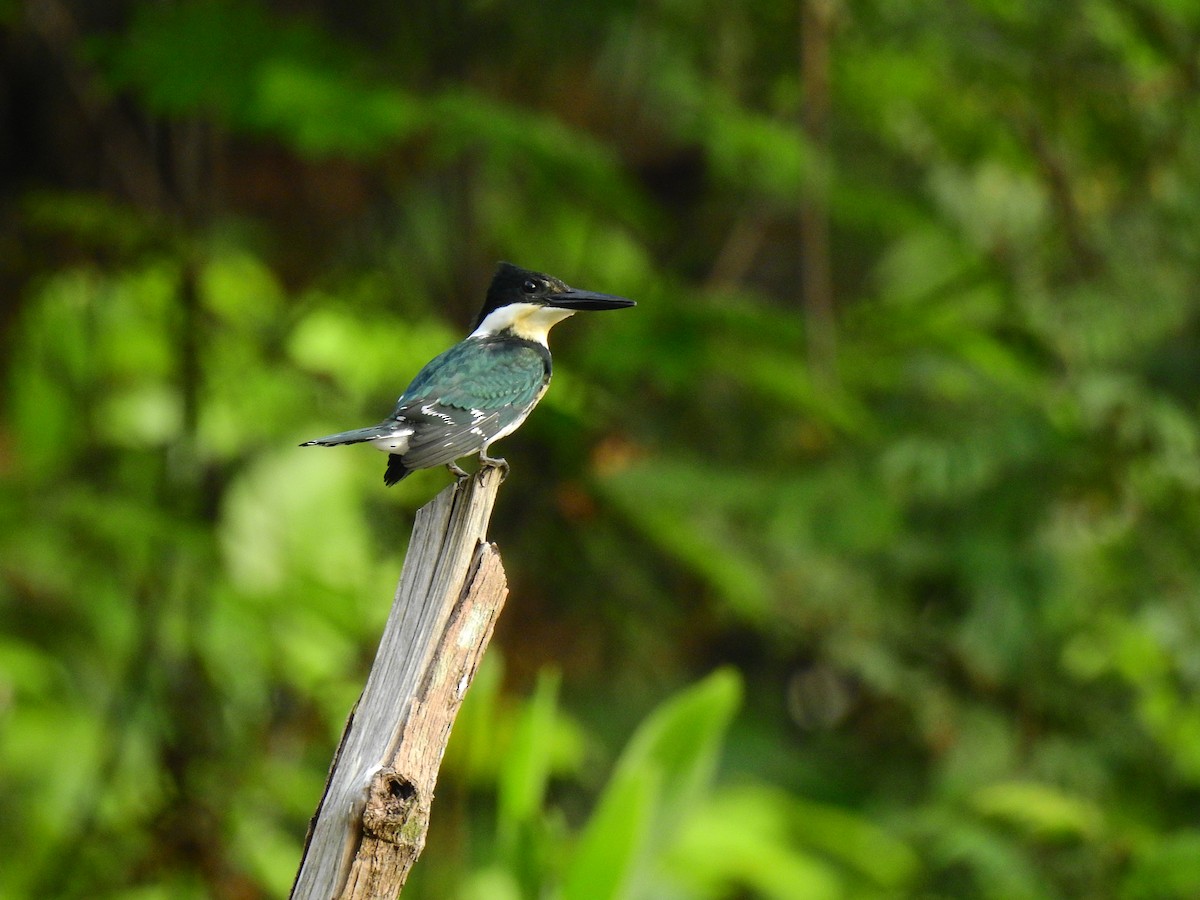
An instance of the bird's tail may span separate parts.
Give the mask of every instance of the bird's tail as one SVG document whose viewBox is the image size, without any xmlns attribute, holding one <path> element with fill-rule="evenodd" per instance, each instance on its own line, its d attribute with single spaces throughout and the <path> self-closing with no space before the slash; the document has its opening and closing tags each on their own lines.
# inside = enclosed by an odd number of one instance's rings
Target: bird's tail
<svg viewBox="0 0 1200 900">
<path fill-rule="evenodd" d="M 391 436 L 396 430 L 395 425 L 391 423 L 384 423 L 379 425 L 337 433 L 304 442 L 299 446 L 331 446 L 361 443 Z"/>
<path fill-rule="evenodd" d="M 395 423 L 384 422 L 378 425 L 329 435 L 301 443 L 300 447 L 313 446 L 334 446 L 369 442 L 384 438 L 396 437 L 398 433 Z M 392 486 L 407 476 L 412 470 L 403 464 L 403 456 L 399 453 L 391 453 L 388 457 L 388 466 L 384 478 L 386 486 Z"/>
</svg>

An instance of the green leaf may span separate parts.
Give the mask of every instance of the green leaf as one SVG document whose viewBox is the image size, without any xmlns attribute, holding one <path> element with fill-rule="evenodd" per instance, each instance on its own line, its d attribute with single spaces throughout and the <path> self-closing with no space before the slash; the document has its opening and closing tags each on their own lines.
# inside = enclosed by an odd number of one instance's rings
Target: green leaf
<svg viewBox="0 0 1200 900">
<path fill-rule="evenodd" d="M 500 773 L 498 803 L 498 829 L 501 846 L 511 845 L 519 829 L 530 822 L 541 809 L 551 768 L 557 697 L 560 677 L 556 671 L 545 669 L 539 673 L 534 693 L 527 702 Z"/>
<path fill-rule="evenodd" d="M 290 61 L 280 61 L 264 64 L 258 74 L 257 89 L 254 98 L 254 116 L 257 124 L 285 136 L 304 156 L 319 157 L 336 154 L 354 157 L 368 157 L 414 134 L 427 122 L 429 115 L 426 105 L 396 89 L 359 84 L 339 72 L 333 72 Z"/>
<path fill-rule="evenodd" d="M 660 771 L 663 780 L 660 813 L 665 820 L 672 821 L 684 812 L 712 777 L 722 741 L 741 699 L 741 679 L 734 669 L 720 669 L 661 705 L 643 721 L 626 747 L 617 765 L 616 776 L 648 768 Z"/>
<path fill-rule="evenodd" d="M 627 896 L 646 843 L 650 836 L 662 787 L 661 772 L 651 767 L 626 771 L 613 778 L 582 833 L 565 875 L 561 893 L 562 900 L 614 900 Z"/>
<path fill-rule="evenodd" d="M 741 697 L 741 680 L 733 670 L 721 669 L 662 704 L 642 722 L 623 752 L 593 816 L 585 828 L 566 872 L 564 898 L 623 897 L 656 851 L 665 846 L 711 780 L 721 743 Z"/>
<path fill-rule="evenodd" d="M 1104 818 L 1099 808 L 1089 801 L 1069 794 L 1052 785 L 1034 782 L 1011 781 L 989 785 L 976 791 L 972 799 L 973 804 L 983 815 L 1002 820 L 1040 839 L 1094 838 L 1102 826 Z"/>
<path fill-rule="evenodd" d="M 1200 831 L 1192 828 L 1148 839 L 1135 853 L 1127 875 L 1123 880 L 1120 896 L 1126 900 L 1164 900 L 1168 898 L 1187 898 L 1200 896 Z"/>
<path fill-rule="evenodd" d="M 691 888 L 699 896 L 736 896 L 747 891 L 771 900 L 789 900 L 802 897 L 808 900 L 832 900 L 846 895 L 847 879 L 840 876 L 835 866 L 809 851 L 788 832 L 792 801 L 785 793 L 767 788 L 741 787 L 717 794 L 688 817 L 668 853 L 669 872 L 674 881 Z"/>
<path fill-rule="evenodd" d="M 652 465 L 632 467 L 605 480 L 601 485 L 611 500 L 650 541 L 700 575 L 717 589 L 742 616 L 760 620 L 771 608 L 771 584 L 761 564 L 737 538 L 714 492 L 741 489 L 747 497 L 753 489 L 752 482 L 766 480 L 740 474 L 716 473 L 716 481 L 704 477 L 709 468 L 679 463 L 669 466 L 665 462 Z M 709 492 L 709 507 L 701 511 L 691 510 L 690 497 L 694 496 L 698 484 Z"/>
</svg>

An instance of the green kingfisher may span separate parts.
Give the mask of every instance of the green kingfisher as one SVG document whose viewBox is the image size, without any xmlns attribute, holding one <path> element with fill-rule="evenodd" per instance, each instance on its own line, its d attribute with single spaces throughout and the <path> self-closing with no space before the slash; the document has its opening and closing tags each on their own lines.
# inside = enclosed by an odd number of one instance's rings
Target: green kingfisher
<svg viewBox="0 0 1200 900">
<path fill-rule="evenodd" d="M 415 470 L 445 465 L 457 478 L 468 476 L 455 461 L 477 452 L 481 465 L 508 469 L 507 461 L 489 456 L 490 445 L 516 430 L 543 396 L 551 379 L 552 365 L 547 339 L 550 327 L 582 310 L 603 310 L 635 306 L 634 300 L 576 289 L 552 276 L 501 262 L 469 336 L 425 365 L 399 398 L 391 415 L 378 425 L 329 435 L 305 442 L 299 446 L 369 443 L 389 455 L 384 481 L 390 487 Z"/>
</svg>

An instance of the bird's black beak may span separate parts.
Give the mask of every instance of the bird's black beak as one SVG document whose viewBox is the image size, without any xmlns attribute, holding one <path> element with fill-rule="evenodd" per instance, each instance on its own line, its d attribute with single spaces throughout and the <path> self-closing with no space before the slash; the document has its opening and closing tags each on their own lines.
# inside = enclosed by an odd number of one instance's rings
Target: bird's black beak
<svg viewBox="0 0 1200 900">
<path fill-rule="evenodd" d="M 604 310 L 636 306 L 635 301 L 622 297 L 569 288 L 564 291 L 553 293 L 546 297 L 547 306 L 571 310 Z"/>
</svg>

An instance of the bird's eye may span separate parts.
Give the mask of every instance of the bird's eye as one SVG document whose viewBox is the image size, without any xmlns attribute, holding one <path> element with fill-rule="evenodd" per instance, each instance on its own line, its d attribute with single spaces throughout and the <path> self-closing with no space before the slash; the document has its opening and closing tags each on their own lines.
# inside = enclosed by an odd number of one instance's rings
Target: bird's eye
<svg viewBox="0 0 1200 900">
<path fill-rule="evenodd" d="M 539 289 L 539 284 L 534 280 L 530 279 L 525 281 L 522 286 L 522 291 L 527 294 L 535 294 Z"/>
</svg>

